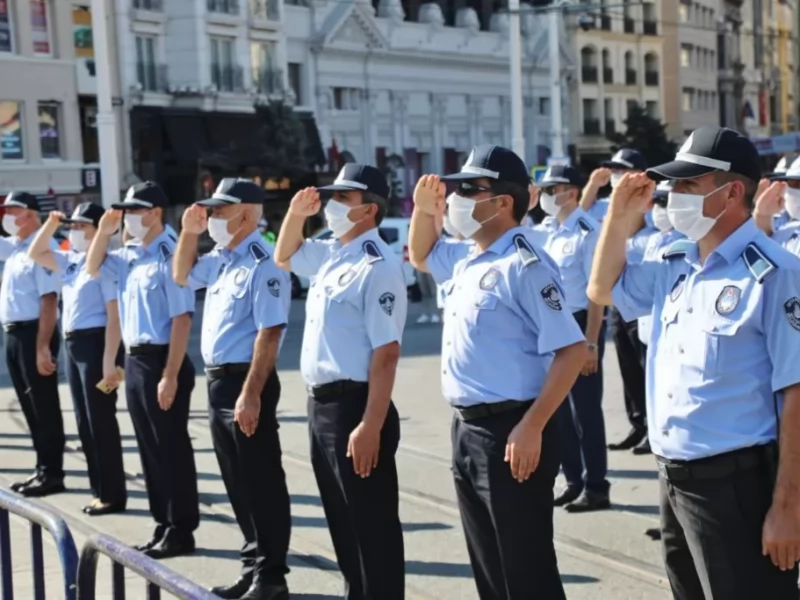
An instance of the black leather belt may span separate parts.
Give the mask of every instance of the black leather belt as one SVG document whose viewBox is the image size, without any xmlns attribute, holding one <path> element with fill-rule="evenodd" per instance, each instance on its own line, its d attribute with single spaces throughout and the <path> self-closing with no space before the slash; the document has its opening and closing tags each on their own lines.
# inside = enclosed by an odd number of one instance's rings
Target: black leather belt
<svg viewBox="0 0 800 600">
<path fill-rule="evenodd" d="M 168 349 L 168 345 L 164 344 L 138 344 L 126 348 L 127 353 L 133 356 L 137 355 L 154 354 L 163 353 Z"/>
<path fill-rule="evenodd" d="M 105 332 L 105 327 L 94 327 L 96 328 L 91 328 L 75 330 L 71 331 L 65 333 L 65 339 L 69 340 L 77 338 L 82 337 L 99 334 Z"/>
<path fill-rule="evenodd" d="M 342 395 L 353 392 L 366 390 L 368 387 L 368 382 L 359 382 L 351 380 L 342 380 L 316 386 L 310 386 L 307 388 L 309 396 L 316 399 L 329 396 Z"/>
<path fill-rule="evenodd" d="M 25 321 L 10 322 L 3 324 L 4 331 L 9 332 L 20 331 L 26 329 L 32 328 L 38 326 L 38 320 L 29 320 Z"/>
<path fill-rule="evenodd" d="M 767 466 L 770 461 L 777 459 L 777 444 L 769 444 L 742 449 L 711 457 L 689 461 L 674 461 L 656 456 L 659 473 L 669 482 L 680 482 L 692 480 L 699 480 L 720 479 L 731 475 L 736 472 L 755 468 L 761 466 Z"/>
<path fill-rule="evenodd" d="M 250 363 L 229 363 L 221 365 L 206 366 L 205 371 L 208 377 L 213 378 L 220 378 L 228 375 L 248 373 L 250 369 Z"/>
<path fill-rule="evenodd" d="M 495 403 L 484 403 L 468 407 L 453 406 L 461 420 L 467 421 L 491 416 L 530 406 L 533 401 L 527 401 L 508 400 Z"/>
</svg>

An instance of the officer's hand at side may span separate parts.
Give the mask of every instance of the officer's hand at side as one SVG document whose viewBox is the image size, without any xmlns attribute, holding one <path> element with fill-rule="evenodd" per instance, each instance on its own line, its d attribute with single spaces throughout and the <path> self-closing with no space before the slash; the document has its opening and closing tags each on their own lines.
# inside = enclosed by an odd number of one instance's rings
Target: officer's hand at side
<svg viewBox="0 0 800 600">
<path fill-rule="evenodd" d="M 529 423 L 523 418 L 514 428 L 508 438 L 505 453 L 505 462 L 509 463 L 512 477 L 519 482 L 525 482 L 538 466 L 540 458 L 542 437 L 540 430 Z"/>
<path fill-rule="evenodd" d="M 48 376 L 56 372 L 57 366 L 53 359 L 49 347 L 45 346 L 37 349 L 37 353 L 36 360 L 38 373 L 43 376 Z"/>
<path fill-rule="evenodd" d="M 193 204 L 184 211 L 181 221 L 182 226 L 182 230 L 189 234 L 196 235 L 202 234 L 207 228 L 207 209 L 197 204 Z"/>
<path fill-rule="evenodd" d="M 762 530 L 762 551 L 764 556 L 769 556 L 774 565 L 782 570 L 792 569 L 800 559 L 800 505 L 783 506 L 774 502 L 767 514 Z"/>
<path fill-rule="evenodd" d="M 254 398 L 248 395 L 243 392 L 236 401 L 234 413 L 234 420 L 239 426 L 242 432 L 249 437 L 254 434 L 258 425 L 261 405 L 260 398 L 256 397 Z"/>
<path fill-rule="evenodd" d="M 587 353 L 587 359 L 582 369 L 581 374 L 585 376 L 591 375 L 597 372 L 599 364 L 599 360 L 598 351 L 596 347 Z"/>
<path fill-rule="evenodd" d="M 646 213 L 652 207 L 652 197 L 655 186 L 655 182 L 644 173 L 629 173 L 624 175 L 613 191 L 610 200 L 608 212 L 610 216 L 619 217 L 629 217 Z"/>
<path fill-rule="evenodd" d="M 355 472 L 363 478 L 369 476 L 374 468 L 378 467 L 378 462 L 380 446 L 380 427 L 375 427 L 367 424 L 362 421 L 351 433 L 349 437 L 347 451 L 347 457 L 352 459 Z"/>
<path fill-rule="evenodd" d="M 165 411 L 169 410 L 173 404 L 177 389 L 177 382 L 176 378 L 162 376 L 160 382 L 159 380 L 157 397 L 160 408 Z"/>
<path fill-rule="evenodd" d="M 119 229 L 123 214 L 123 210 L 113 209 L 108 209 L 101 218 L 98 225 L 98 230 L 101 234 L 111 236 Z"/>
<path fill-rule="evenodd" d="M 423 175 L 417 182 L 413 195 L 414 205 L 424 213 L 433 216 L 443 213 L 445 208 L 445 198 L 446 186 L 437 175 Z"/>
<path fill-rule="evenodd" d="M 596 169 L 591 173 L 589 182 L 592 187 L 598 188 L 603 187 L 609 183 L 611 178 L 611 170 L 605 167 L 601 167 Z"/>
<path fill-rule="evenodd" d="M 768 185 L 756 196 L 754 214 L 760 216 L 771 217 L 777 214 L 783 209 L 784 199 L 783 195 L 786 187 L 786 183 L 776 181 Z M 759 184 L 759 188 L 763 187 Z"/>
<path fill-rule="evenodd" d="M 299 190 L 292 199 L 289 207 L 289 211 L 292 215 L 304 217 L 309 217 L 315 215 L 320 211 L 321 205 L 319 194 L 314 186 Z"/>
</svg>

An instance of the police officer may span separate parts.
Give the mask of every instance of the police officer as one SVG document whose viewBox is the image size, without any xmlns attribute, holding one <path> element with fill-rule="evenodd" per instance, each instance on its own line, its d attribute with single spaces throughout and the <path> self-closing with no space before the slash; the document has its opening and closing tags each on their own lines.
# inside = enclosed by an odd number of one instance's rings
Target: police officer
<svg viewBox="0 0 800 600">
<path fill-rule="evenodd" d="M 193 532 L 199 523 L 196 469 L 191 441 L 187 431 L 191 396 L 196 371 L 186 354 L 195 299 L 192 289 L 177 285 L 172 279 L 172 258 L 176 242 L 164 229 L 162 217 L 168 201 L 162 189 L 154 182 L 143 182 L 130 187 L 123 202 L 114 205 L 101 219 L 87 256 L 86 268 L 90 274 L 118 281 L 118 294 L 123 341 L 125 348 L 126 398 L 138 445 L 147 489 L 150 511 L 157 524 L 152 539 L 136 548 L 155 558 L 163 558 L 191 553 L 195 548 Z M 108 251 L 109 238 L 119 229 L 124 210 L 124 227 L 134 239 L 118 250 Z"/>
<path fill-rule="evenodd" d="M 796 361 L 800 346 L 800 261 L 759 231 L 749 216 L 760 172 L 758 151 L 747 138 L 732 130 L 708 126 L 694 131 L 672 161 L 623 180 L 614 192 L 595 258 L 589 292 L 595 302 L 614 303 L 628 320 L 654 311 L 648 364 L 648 413 L 650 442 L 659 465 L 664 556 L 672 591 L 677 600 L 769 598 L 773 600 L 796 599 L 800 540 L 800 374 Z M 667 206 L 674 228 L 689 238 L 672 243 L 663 255 L 665 260 L 626 264 L 623 232 L 649 205 L 654 185 L 650 178 L 676 180 Z"/>
<path fill-rule="evenodd" d="M 534 227 L 532 239 L 550 255 L 558 266 L 567 310 L 572 313 L 585 335 L 589 350 L 589 357 L 567 400 L 559 407 L 558 418 L 561 424 L 562 468 L 568 485 L 555 498 L 555 506 L 566 506 L 569 512 L 582 512 L 609 508 L 609 484 L 607 480 L 607 456 L 604 417 L 602 412 L 603 374 L 602 364 L 605 342 L 604 308 L 589 301 L 586 291 L 595 246 L 597 242 L 600 226 L 579 207 L 578 201 L 583 179 L 576 169 L 566 166 L 553 166 L 546 171 L 539 182 L 539 203 L 546 214 L 551 218 Z"/>
<path fill-rule="evenodd" d="M 345 165 L 332 185 L 319 190 L 333 194 L 323 211 L 334 238 L 326 241 L 303 240 L 304 220 L 320 211 L 318 190 L 307 188 L 294 196 L 278 237 L 275 262 L 283 268 L 310 279 L 300 370 L 308 387 L 312 463 L 341 572 L 345 578 L 347 600 L 400 600 L 404 598 L 404 544 L 398 512 L 398 483 L 395 456 L 400 436 L 399 417 L 391 398 L 407 311 L 407 294 L 400 262 L 376 230 L 386 213 L 389 190 L 385 176 L 375 167 L 353 163 Z"/>
<path fill-rule="evenodd" d="M 771 183 L 766 180 L 762 180 L 756 200 L 753 215 L 758 226 L 775 241 L 794 254 L 800 256 L 800 158 L 797 158 L 784 173 L 777 172 L 770 175 Z M 780 215 L 786 215 L 785 220 Z"/>
<path fill-rule="evenodd" d="M 121 355 L 121 340 L 116 281 L 91 279 L 85 268 L 86 253 L 104 211 L 100 205 L 86 202 L 78 205 L 69 219 L 59 212 L 51 212 L 45 225 L 40 229 L 28 250 L 28 256 L 39 265 L 56 273 L 62 278 L 62 321 L 67 359 L 67 377 L 71 391 L 80 441 L 87 462 L 90 485 L 94 501 L 83 509 L 86 514 L 93 516 L 125 511 L 127 498 L 120 433 L 116 415 L 117 387 L 119 383 L 117 365 Z M 68 235 L 70 251 L 52 250 L 53 235 L 62 222 L 70 227 Z M 98 388 L 98 384 L 109 386 L 104 391 Z"/>
<path fill-rule="evenodd" d="M 39 205 L 35 197 L 25 192 L 12 192 L 7 195 L 3 207 L 2 226 L 11 237 L 0 239 L 0 258 L 5 264 L 0 293 L 0 317 L 5 333 L 6 360 L 9 373 L 31 436 L 36 455 L 36 471 L 28 479 L 12 484 L 11 489 L 27 496 L 43 496 L 64 491 L 63 453 L 65 441 L 58 389 L 57 358 L 60 342 L 56 325 L 59 279 L 52 271 L 35 264 L 27 255 L 27 250 L 40 226 Z"/>
<path fill-rule="evenodd" d="M 601 189 L 610 184 L 612 189 L 617 185 L 624 174 L 641 172 L 646 169 L 647 163 L 643 155 L 638 150 L 623 148 L 616 152 L 611 159 L 600 163 L 600 167 L 592 172 L 588 184 L 584 187 L 580 201 L 581 208 L 597 221 L 602 222 L 608 210 L 609 201 L 607 197 L 598 199 L 598 194 Z"/>
<path fill-rule="evenodd" d="M 289 598 L 285 579 L 290 531 L 290 502 L 282 463 L 276 411 L 281 389 L 275 365 L 291 302 L 291 285 L 288 274 L 278 269 L 272 259 L 273 248 L 262 239 L 257 227 L 265 199 L 265 190 L 251 181 L 243 179 L 223 179 L 212 197 L 188 208 L 183 215 L 181 235 L 174 261 L 174 279 L 181 285 L 189 284 L 194 289 L 206 288 L 201 347 L 207 378 L 212 440 L 226 490 L 245 540 L 241 553 L 242 576 L 234 584 L 212 588 L 212 592 L 221 598 L 255 600 L 276 600 Z M 206 229 L 217 245 L 213 251 L 198 258 L 197 250 L 198 238 Z M 211 217 L 207 218 L 207 207 L 212 209 Z"/>
<path fill-rule="evenodd" d="M 532 243 L 532 230 L 519 225 L 529 206 L 528 171 L 521 159 L 505 147 L 486 145 L 474 148 L 460 173 L 443 178 L 459 185 L 446 210 L 454 227 L 474 244 L 439 242 L 434 221 L 445 209 L 445 184 L 435 175 L 424 175 L 416 185 L 410 237 L 410 259 L 416 268 L 430 272 L 439 284 L 452 280 L 445 303 L 442 356 L 444 398 L 453 406 L 453 470 L 457 496 L 478 594 L 483 599 L 523 600 L 565 598 L 553 543 L 553 487 L 559 464 L 559 428 L 550 420 L 571 389 L 588 356 L 584 336 L 565 302 L 558 266 L 541 248 Z"/>
</svg>

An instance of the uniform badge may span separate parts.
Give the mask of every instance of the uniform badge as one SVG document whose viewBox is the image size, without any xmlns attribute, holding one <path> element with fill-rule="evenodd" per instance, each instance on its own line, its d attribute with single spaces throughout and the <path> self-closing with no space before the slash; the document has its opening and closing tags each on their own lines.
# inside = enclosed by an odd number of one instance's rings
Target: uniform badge
<svg viewBox="0 0 800 600">
<path fill-rule="evenodd" d="M 741 290 L 735 286 L 725 286 L 716 301 L 716 311 L 721 315 L 727 315 L 733 312 L 739 303 L 741 295 Z"/>
<path fill-rule="evenodd" d="M 788 320 L 790 324 L 795 330 L 800 331 L 800 298 L 796 297 L 793 297 L 784 303 L 784 309 Z"/>
<path fill-rule="evenodd" d="M 276 278 L 271 278 L 267 283 L 270 294 L 277 298 L 279 297 L 280 293 L 280 281 Z"/>
<path fill-rule="evenodd" d="M 676 281 L 670 293 L 670 300 L 675 303 L 680 296 L 683 290 L 686 278 L 686 274 L 681 274 Z"/>
<path fill-rule="evenodd" d="M 77 263 L 70 263 L 67 268 L 66 271 L 66 275 L 70 275 L 74 274 L 78 267 Z"/>
<path fill-rule="evenodd" d="M 381 295 L 379 299 L 379 303 L 381 308 L 387 315 L 391 316 L 394 308 L 395 298 L 394 294 L 388 292 Z"/>
<path fill-rule="evenodd" d="M 540 293 L 546 305 L 550 308 L 557 311 L 562 311 L 562 306 L 559 291 L 555 284 L 551 283 L 542 288 Z"/>
<path fill-rule="evenodd" d="M 491 268 L 484 274 L 480 280 L 479 285 L 481 290 L 487 291 L 493 289 L 496 285 L 500 277 L 500 273 L 495 269 Z"/>
<path fill-rule="evenodd" d="M 233 280 L 236 285 L 240 285 L 244 283 L 247 277 L 248 272 L 246 268 L 240 267 L 234 274 Z"/>
<path fill-rule="evenodd" d="M 343 287 L 350 283 L 354 279 L 356 275 L 356 270 L 350 269 L 341 275 L 338 280 L 338 285 Z"/>
<path fill-rule="evenodd" d="M 563 244 L 562 253 L 565 255 L 570 255 L 574 252 L 575 248 L 574 242 L 572 240 L 568 240 Z"/>
</svg>

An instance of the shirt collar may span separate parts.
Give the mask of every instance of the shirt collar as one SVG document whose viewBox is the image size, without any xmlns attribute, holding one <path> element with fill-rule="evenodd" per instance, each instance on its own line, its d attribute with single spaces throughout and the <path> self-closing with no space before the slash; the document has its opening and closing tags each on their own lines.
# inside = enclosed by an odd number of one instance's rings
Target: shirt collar
<svg viewBox="0 0 800 600">
<path fill-rule="evenodd" d="M 151 254 L 155 253 L 159 251 L 160 244 L 168 239 L 171 240 L 165 227 L 165 229 L 145 247 L 141 245 L 141 241 L 139 244 L 145 254 Z"/>
<path fill-rule="evenodd" d="M 499 255 L 504 254 L 508 247 L 512 245 L 514 236 L 525 233 L 529 228 L 522 226 L 518 226 L 510 229 L 503 234 L 489 246 L 483 254 L 490 252 Z M 477 245 L 474 245 L 472 249 L 473 254 L 477 255 L 480 251 Z"/>
<path fill-rule="evenodd" d="M 369 241 L 378 241 L 380 238 L 377 227 L 375 227 L 363 233 L 354 239 L 344 244 L 337 240 L 333 243 L 333 248 L 341 254 L 345 256 L 352 255 L 356 255 L 360 253 L 364 242 Z"/>
<path fill-rule="evenodd" d="M 231 250 L 225 247 L 220 250 L 223 255 L 239 257 L 245 254 L 252 243 L 257 242 L 262 239 L 258 230 L 255 230 L 240 242 L 235 248 Z"/>
<path fill-rule="evenodd" d="M 710 255 L 717 255 L 730 264 L 734 262 L 741 256 L 748 244 L 756 238 L 760 231 L 757 227 L 753 219 L 751 217 L 727 237 Z M 692 263 L 699 264 L 699 250 L 696 242 L 685 257 Z"/>
</svg>

